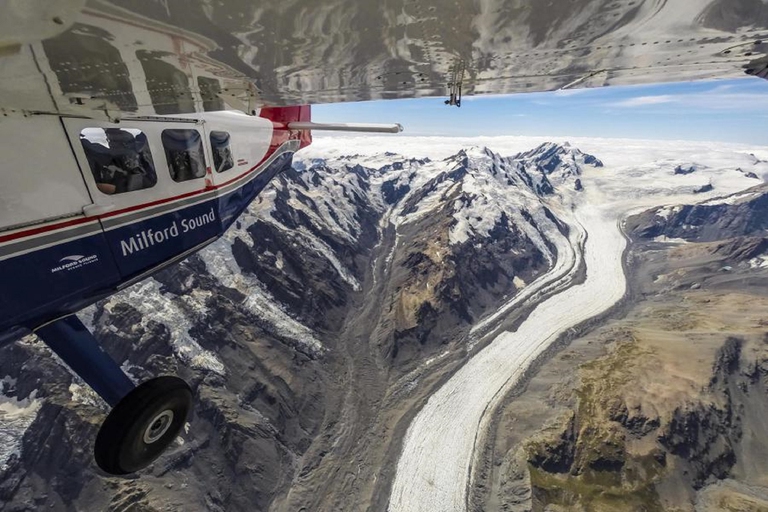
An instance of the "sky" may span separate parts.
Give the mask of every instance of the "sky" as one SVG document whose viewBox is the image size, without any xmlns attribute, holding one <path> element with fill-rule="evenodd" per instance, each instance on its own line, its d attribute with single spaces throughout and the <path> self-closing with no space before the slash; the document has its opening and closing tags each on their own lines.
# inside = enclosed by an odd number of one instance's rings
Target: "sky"
<svg viewBox="0 0 768 512">
<path fill-rule="evenodd" d="M 736 142 L 768 146 L 768 81 L 756 78 L 636 86 L 616 86 L 593 89 L 579 89 L 542 93 L 464 97 L 460 108 L 443 105 L 444 97 L 345 103 L 313 106 L 312 119 L 316 122 L 340 122 L 401 123 L 407 135 L 454 136 L 478 136 L 511 135 L 593 137 Z"/>
</svg>

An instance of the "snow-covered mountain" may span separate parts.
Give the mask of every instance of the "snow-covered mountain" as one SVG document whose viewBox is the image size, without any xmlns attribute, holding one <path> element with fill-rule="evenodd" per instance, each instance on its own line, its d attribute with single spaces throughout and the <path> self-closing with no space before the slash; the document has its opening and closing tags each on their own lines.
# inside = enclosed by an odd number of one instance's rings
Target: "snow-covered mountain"
<svg viewBox="0 0 768 512">
<path fill-rule="evenodd" d="M 568 144 L 545 143 L 507 158 L 483 146 L 456 149 L 444 158 L 402 156 L 389 151 L 350 155 L 340 151 L 296 157 L 293 169 L 276 178 L 225 237 L 185 261 L 82 312 L 81 317 L 137 381 L 161 374 L 179 374 L 194 386 L 197 404 L 189 429 L 176 449 L 135 480 L 105 479 L 91 464 L 90 446 L 105 406 L 33 339 L 6 348 L 0 361 L 3 398 L 0 411 L 17 411 L 15 422 L 1 420 L 8 448 L 0 453 L 0 500 L 18 507 L 33 505 L 40 496 L 55 509 L 172 508 L 221 510 L 331 507 L 323 488 L 365 485 L 347 482 L 337 465 L 352 464 L 363 440 L 385 435 L 370 431 L 385 402 L 405 410 L 398 393 L 407 388 L 416 402 L 428 394 L 431 383 L 422 373 L 434 361 L 455 361 L 467 351 L 470 329 L 547 272 L 570 247 L 570 203 L 585 193 L 579 176 L 603 167 L 599 159 Z M 675 175 L 685 188 L 699 178 Z"/>
<path fill-rule="evenodd" d="M 705 201 L 694 205 L 679 205 L 654 208 L 630 220 L 628 228 L 642 238 L 653 238 L 660 237 L 705 242 L 743 236 L 763 236 L 768 230 L 768 187 L 764 184 L 738 193 Z"/>
<path fill-rule="evenodd" d="M 581 175 L 583 166 L 591 166 L 597 168 L 605 166 L 602 162 L 594 156 L 582 152 L 578 149 L 571 147 L 570 143 L 566 142 L 561 145 L 554 143 L 545 143 L 532 150 L 518 154 L 513 159 L 536 180 L 535 186 L 539 193 L 554 193 L 553 185 L 560 186 L 569 180 L 574 178 L 574 185 L 578 190 L 581 186 L 581 182 L 577 177 Z"/>
</svg>

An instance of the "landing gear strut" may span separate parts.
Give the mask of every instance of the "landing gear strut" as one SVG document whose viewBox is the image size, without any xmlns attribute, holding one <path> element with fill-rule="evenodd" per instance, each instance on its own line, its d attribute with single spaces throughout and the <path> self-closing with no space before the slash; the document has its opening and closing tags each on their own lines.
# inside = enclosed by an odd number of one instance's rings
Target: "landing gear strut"
<svg viewBox="0 0 768 512">
<path fill-rule="evenodd" d="M 109 474 L 122 475 L 141 470 L 154 461 L 177 437 L 184 425 L 192 405 L 192 391 L 182 379 L 171 376 L 158 377 L 135 386 L 116 362 L 103 351 L 97 341 L 84 325 L 73 315 L 56 321 L 37 330 L 38 336 L 76 373 L 111 406 L 112 410 L 101 426 L 95 442 L 94 457 L 100 468 Z"/>
</svg>

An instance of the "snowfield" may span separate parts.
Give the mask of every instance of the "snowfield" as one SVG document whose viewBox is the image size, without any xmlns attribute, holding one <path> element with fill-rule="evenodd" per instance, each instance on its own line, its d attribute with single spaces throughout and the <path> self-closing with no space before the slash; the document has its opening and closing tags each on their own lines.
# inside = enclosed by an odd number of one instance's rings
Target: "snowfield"
<svg viewBox="0 0 768 512">
<path fill-rule="evenodd" d="M 15 391 L 16 380 L 6 375 L 0 382 L 0 472 L 7 470 L 11 457 L 21 455 L 22 441 L 24 434 L 36 417 L 42 403 L 40 399 L 36 398 L 37 391 L 33 391 L 26 399 L 13 396 Z"/>
</svg>

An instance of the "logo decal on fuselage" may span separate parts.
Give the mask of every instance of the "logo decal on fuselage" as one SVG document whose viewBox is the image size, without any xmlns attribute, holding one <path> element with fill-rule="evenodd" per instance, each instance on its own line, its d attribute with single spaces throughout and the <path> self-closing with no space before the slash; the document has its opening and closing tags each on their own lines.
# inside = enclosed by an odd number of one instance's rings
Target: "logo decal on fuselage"
<svg viewBox="0 0 768 512">
<path fill-rule="evenodd" d="M 216 219 L 214 207 L 209 212 L 193 218 L 189 218 L 181 219 L 178 223 L 174 220 L 170 225 L 162 229 L 147 229 L 140 232 L 120 241 L 121 252 L 124 257 L 144 250 L 155 245 L 160 244 L 208 224 L 213 223 Z"/>
<path fill-rule="evenodd" d="M 99 261 L 98 255 L 94 254 L 89 256 L 79 255 L 72 255 L 64 257 L 59 260 L 59 265 L 51 269 L 51 273 L 55 273 L 63 271 L 68 271 L 75 270 Z"/>
</svg>

